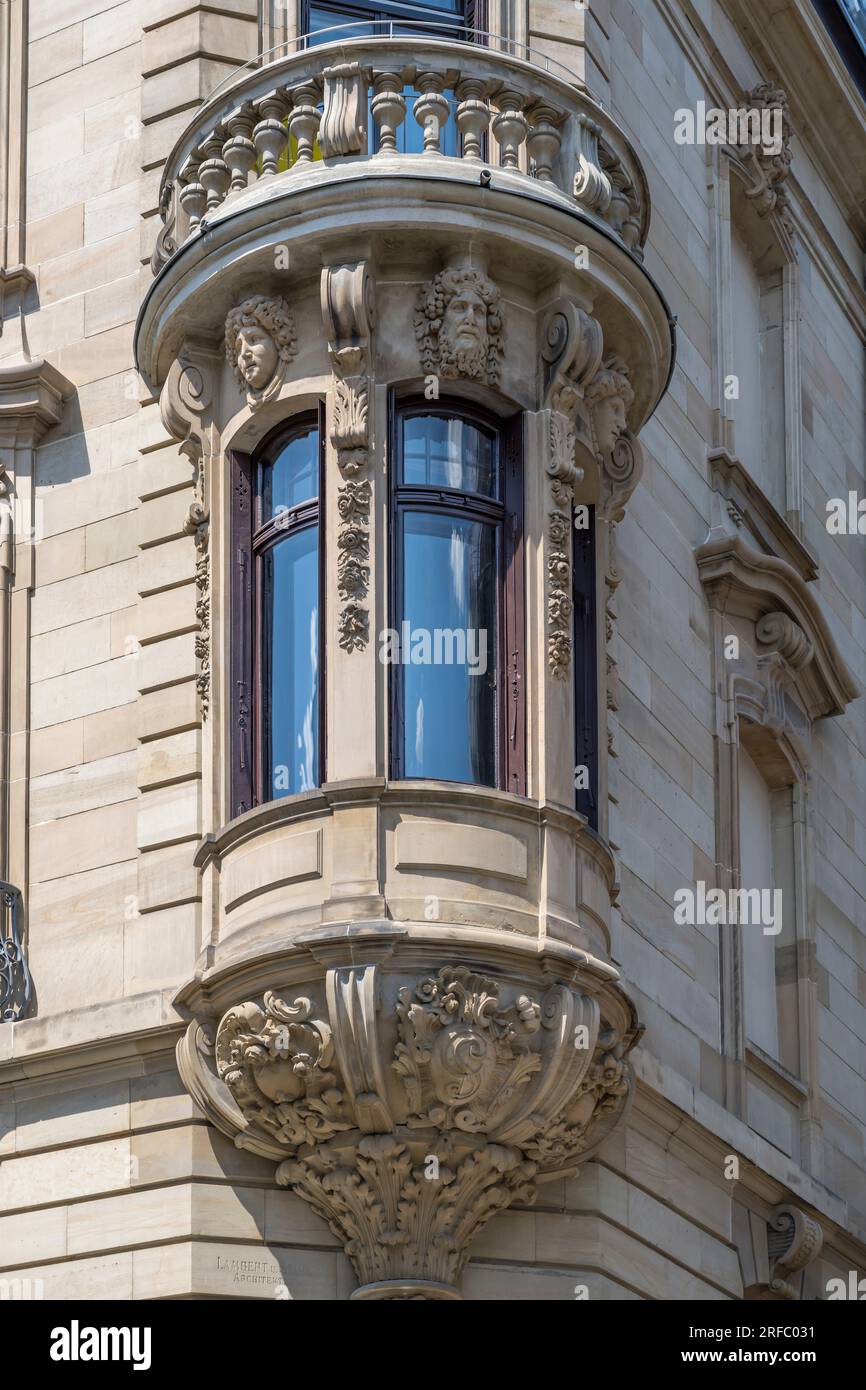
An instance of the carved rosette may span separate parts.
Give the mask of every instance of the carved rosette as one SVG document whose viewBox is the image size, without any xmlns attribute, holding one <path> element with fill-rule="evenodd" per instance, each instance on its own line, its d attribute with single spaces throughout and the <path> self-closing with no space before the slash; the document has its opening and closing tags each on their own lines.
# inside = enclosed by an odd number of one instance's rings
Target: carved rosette
<svg viewBox="0 0 866 1390">
<path fill-rule="evenodd" d="M 337 576 L 341 607 L 338 623 L 338 644 L 348 652 L 365 647 L 369 640 L 369 610 L 366 602 L 369 588 L 371 483 L 365 475 L 369 462 L 369 402 L 371 391 L 371 337 L 374 321 L 373 282 L 365 263 L 323 268 L 321 283 L 321 306 L 334 376 L 333 407 L 330 440 L 335 451 L 342 481 L 338 489 Z"/>
<path fill-rule="evenodd" d="M 576 960 L 557 980 L 555 970 L 485 974 L 464 963 L 405 973 L 376 962 L 333 966 L 302 988 L 271 990 L 227 1010 L 211 1035 L 194 1022 L 179 1047 L 179 1064 L 187 1087 L 212 1120 L 241 1146 L 277 1161 L 276 1180 L 305 1199 L 341 1240 L 361 1283 L 353 1298 L 453 1298 L 474 1237 L 499 1209 L 534 1200 L 539 1183 L 575 1170 L 622 1116 L 632 1084 L 627 1055 L 640 1032 L 611 969 L 594 961 L 583 977 Z"/>
</svg>

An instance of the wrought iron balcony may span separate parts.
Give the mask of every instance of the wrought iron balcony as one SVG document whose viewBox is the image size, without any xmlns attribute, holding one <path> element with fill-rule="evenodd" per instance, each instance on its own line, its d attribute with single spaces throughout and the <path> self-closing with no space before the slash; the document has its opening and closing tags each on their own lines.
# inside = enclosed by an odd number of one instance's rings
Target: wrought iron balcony
<svg viewBox="0 0 866 1390">
<path fill-rule="evenodd" d="M 306 192 L 337 181 L 344 201 L 346 179 L 428 176 L 472 182 L 480 198 L 489 186 L 578 212 L 608 232 L 639 260 L 647 232 L 650 202 L 638 158 L 618 126 L 567 70 L 524 46 L 488 47 L 443 37 L 387 33 L 345 38 L 348 26 L 342 24 L 337 41 L 297 39 L 294 51 L 243 69 L 221 86 L 197 113 L 167 161 L 159 200 L 163 225 L 153 257 L 154 274 L 189 239 L 260 198 Z"/>
<path fill-rule="evenodd" d="M 0 881 L 0 900 L 2 931 L 0 935 L 0 1023 L 16 1022 L 27 1015 L 31 999 L 31 980 L 22 938 L 22 895 L 18 888 L 4 881 Z"/>
</svg>

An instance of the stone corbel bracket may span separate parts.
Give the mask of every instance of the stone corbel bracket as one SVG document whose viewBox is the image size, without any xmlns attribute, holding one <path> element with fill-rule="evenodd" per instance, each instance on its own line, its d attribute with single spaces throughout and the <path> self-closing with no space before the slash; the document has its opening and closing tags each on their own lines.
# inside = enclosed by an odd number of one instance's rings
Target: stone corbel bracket
<svg viewBox="0 0 866 1390">
<path fill-rule="evenodd" d="M 211 670 L 210 638 L 209 472 L 215 444 L 212 410 L 215 376 L 220 360 L 217 350 L 205 341 L 187 340 L 173 363 L 160 396 L 160 412 L 165 429 L 178 441 L 180 450 L 190 461 L 193 467 L 194 495 L 184 527 L 185 534 L 193 536 L 196 548 L 196 614 L 198 626 L 195 642 L 197 665 L 196 683 L 203 721 L 207 719 L 209 711 Z"/>
<path fill-rule="evenodd" d="M 763 658 L 775 652 L 779 661 L 784 662 L 784 677 L 795 691 L 799 703 L 809 720 L 840 714 L 861 692 L 840 652 L 814 593 L 801 575 L 785 560 L 758 551 L 740 535 L 716 526 L 695 553 L 700 576 L 711 610 L 755 622 L 756 648 Z"/>
<path fill-rule="evenodd" d="M 276 987 L 262 987 L 263 965 L 248 980 L 249 996 L 225 1008 L 225 982 L 211 998 L 208 1022 L 193 1021 L 177 1050 L 184 1085 L 211 1121 L 238 1145 L 277 1162 L 276 1180 L 306 1200 L 341 1240 L 361 1283 L 353 1299 L 459 1299 L 458 1281 L 475 1236 L 498 1210 L 534 1200 L 539 1183 L 574 1172 L 598 1147 L 624 1114 L 633 1086 L 628 1054 L 642 1031 L 612 968 L 573 948 L 559 945 L 544 957 L 498 943 L 465 947 L 460 964 L 451 960 L 440 942 L 369 931 L 363 939 L 309 938 L 308 950 L 267 966 Z"/>
<path fill-rule="evenodd" d="M 767 147 L 760 143 L 738 144 L 736 151 L 749 174 L 749 185 L 745 191 L 745 197 L 753 203 L 760 217 L 764 218 L 775 215 L 787 238 L 793 238 L 794 226 L 786 184 L 792 161 L 790 112 L 786 91 L 770 82 L 762 82 L 746 93 L 744 107 L 759 113 L 768 112 L 777 120 L 780 134 L 779 148 Z"/>
<path fill-rule="evenodd" d="M 792 1204 L 783 1204 L 773 1210 L 765 1224 L 760 1221 L 760 1230 L 752 1229 L 753 1257 L 759 1281 L 744 1288 L 744 1298 L 755 1301 L 800 1301 L 803 1297 L 806 1268 L 819 1257 L 823 1244 L 823 1231 L 819 1222 Z M 759 1224 L 756 1216 L 752 1220 L 754 1229 Z"/>
<path fill-rule="evenodd" d="M 366 262 L 324 267 L 321 277 L 321 309 L 333 371 L 333 404 L 330 437 L 342 479 L 338 491 L 338 587 L 341 603 L 338 630 L 339 645 L 348 652 L 365 647 L 369 639 L 369 610 L 367 601 L 370 573 L 370 520 L 372 489 L 368 474 L 370 442 L 369 405 L 372 393 L 372 336 L 374 325 L 374 282 Z"/>
</svg>

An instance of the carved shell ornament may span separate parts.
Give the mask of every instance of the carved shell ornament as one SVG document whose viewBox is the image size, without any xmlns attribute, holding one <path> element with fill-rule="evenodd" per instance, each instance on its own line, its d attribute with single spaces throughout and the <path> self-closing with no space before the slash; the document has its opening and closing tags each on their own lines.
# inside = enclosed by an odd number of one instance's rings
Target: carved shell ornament
<svg viewBox="0 0 866 1390">
<path fill-rule="evenodd" d="M 450 267 L 437 274 L 420 292 L 415 317 L 415 331 L 419 345 L 422 371 L 450 379 L 462 378 L 496 386 L 499 382 L 503 350 L 503 313 L 499 288 L 479 270 L 466 267 Z"/>
<path fill-rule="evenodd" d="M 245 391 L 248 406 L 254 408 L 277 395 L 283 384 L 288 365 L 297 352 L 297 339 L 294 319 L 286 301 L 280 297 L 270 297 L 260 294 L 247 298 L 229 312 L 225 326 L 225 351 L 239 384 Z"/>
</svg>

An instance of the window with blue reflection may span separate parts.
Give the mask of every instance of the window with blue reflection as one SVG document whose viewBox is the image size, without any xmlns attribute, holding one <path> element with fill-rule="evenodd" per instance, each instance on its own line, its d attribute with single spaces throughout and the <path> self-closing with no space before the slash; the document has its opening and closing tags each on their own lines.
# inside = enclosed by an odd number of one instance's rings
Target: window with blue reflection
<svg viewBox="0 0 866 1390">
<path fill-rule="evenodd" d="M 504 506 L 498 430 L 462 414 L 417 409 L 398 416 L 396 473 L 394 493 L 394 621 L 381 655 L 390 665 L 394 725 L 393 768 L 397 777 L 435 779 L 492 786 L 501 782 L 502 709 L 499 677 L 501 611 L 504 565 Z"/>
<path fill-rule="evenodd" d="M 355 5 L 309 3 L 302 21 L 311 44 L 349 40 L 354 37 L 423 36 L 470 39 L 476 20 L 476 5 L 467 5 L 464 0 L 434 0 L 424 5 L 405 3 L 382 4 L 372 0 L 358 0 Z M 414 115 L 414 103 L 419 93 L 408 85 L 404 90 L 406 114 L 397 131 L 397 152 L 407 154 L 423 153 L 423 130 Z M 459 137 L 455 117 L 457 102 L 454 92 L 447 89 L 444 94 L 452 109 L 440 135 L 440 151 L 447 156 L 457 156 Z M 369 119 L 370 152 L 374 152 L 377 130 L 371 115 Z"/>
<path fill-rule="evenodd" d="M 320 783 L 320 596 L 319 515 L 320 439 L 318 427 L 310 424 L 283 435 L 263 451 L 257 465 L 257 489 L 252 547 L 258 620 L 258 663 L 257 738 L 260 773 L 259 801 L 270 801 L 312 789 Z"/>
</svg>

